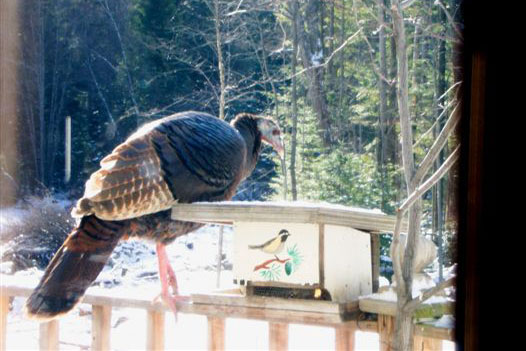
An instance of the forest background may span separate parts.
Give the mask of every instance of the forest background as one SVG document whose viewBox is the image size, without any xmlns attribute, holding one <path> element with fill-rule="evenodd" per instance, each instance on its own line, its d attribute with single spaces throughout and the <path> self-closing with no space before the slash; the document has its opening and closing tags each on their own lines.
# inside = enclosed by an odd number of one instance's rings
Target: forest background
<svg viewBox="0 0 526 351">
<path fill-rule="evenodd" d="M 8 163 L 3 155 L 0 160 L 2 186 L 16 189 L 13 199 L 2 195 L 4 204 L 33 195 L 62 194 L 71 199 L 78 198 L 89 175 L 98 168 L 100 160 L 143 123 L 180 111 L 193 110 L 208 112 L 228 121 L 240 112 L 272 115 L 282 126 L 287 151 L 284 163 L 267 149 L 255 172 L 239 189 L 236 200 L 284 199 L 325 201 L 351 206 L 380 209 L 391 215 L 406 195 L 400 141 L 400 121 L 397 102 L 397 55 L 389 1 L 380 0 L 283 1 L 269 0 L 157 0 L 71 0 L 30 0 L 21 9 L 21 46 L 18 69 L 18 155 L 16 164 Z M 462 29 L 458 0 L 417 1 L 407 0 L 402 3 L 407 42 L 409 100 L 415 161 L 422 159 L 456 106 L 455 91 L 461 76 L 456 64 Z M 454 258 L 456 171 L 452 172 L 423 196 L 423 233 L 438 244 L 440 266 L 450 266 Z M 65 120 L 68 115 L 72 120 L 72 150 L 71 179 L 65 181 Z M 446 147 L 436 162 L 435 169 L 442 164 L 452 146 Z M 389 236 L 383 236 L 383 254 L 387 256 Z"/>
</svg>

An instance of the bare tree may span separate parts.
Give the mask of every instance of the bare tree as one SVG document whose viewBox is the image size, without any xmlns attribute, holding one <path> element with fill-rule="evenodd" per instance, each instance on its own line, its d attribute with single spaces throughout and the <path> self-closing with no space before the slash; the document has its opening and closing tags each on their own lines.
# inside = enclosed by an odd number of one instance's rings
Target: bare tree
<svg viewBox="0 0 526 351">
<path fill-rule="evenodd" d="M 395 332 L 394 349 L 399 351 L 412 349 L 413 325 L 412 316 L 414 311 L 423 298 L 414 299 L 412 295 L 413 285 L 414 261 L 420 235 L 421 210 L 421 196 L 443 176 L 458 159 L 458 147 L 428 180 L 422 182 L 424 177 L 436 159 L 458 121 L 458 109 L 453 110 L 452 115 L 417 169 L 414 161 L 413 138 L 409 108 L 407 48 L 405 29 L 403 19 L 403 3 L 397 0 L 391 0 L 391 9 L 393 25 L 393 33 L 396 44 L 397 70 L 397 96 L 401 130 L 403 167 L 407 193 L 407 198 L 399 208 L 397 215 L 398 219 L 392 245 L 393 265 L 395 273 L 397 298 L 397 312 L 395 326 Z M 407 211 L 409 220 L 407 240 L 404 248 L 400 241 L 400 221 Z M 430 297 L 438 289 L 431 289 L 424 297 Z M 448 281 L 439 285 L 440 289 L 453 283 Z"/>
<path fill-rule="evenodd" d="M 379 139 L 378 150 L 378 157 L 377 157 L 380 174 L 382 178 L 382 207 L 385 208 L 386 197 L 384 192 L 386 177 L 386 172 L 385 167 L 386 163 L 387 149 L 386 131 L 387 127 L 387 85 L 385 77 L 387 77 L 387 59 L 386 52 L 385 17 L 384 0 L 376 0 L 378 28 L 379 64 L 380 77 L 378 78 L 379 104 L 378 135 Z"/>
<path fill-rule="evenodd" d="M 214 18 L 215 32 L 215 41 L 216 45 L 217 61 L 220 84 L 219 95 L 219 119 L 225 119 L 225 96 L 226 92 L 225 77 L 225 72 L 223 56 L 221 26 L 221 20 L 220 7 L 219 0 L 214 0 L 213 14 Z"/>
<path fill-rule="evenodd" d="M 395 325 L 395 351 L 410 350 L 413 331 L 412 315 L 404 311 L 404 307 L 412 298 L 413 268 L 413 263 L 420 233 L 421 209 L 421 201 L 418 197 L 412 204 L 408 211 L 409 223 L 407 240 L 403 257 L 404 265 L 398 264 L 394 265 L 397 287 L 397 313 Z M 396 43 L 397 70 L 398 74 L 397 87 L 397 97 L 401 129 L 403 166 L 407 195 L 414 193 L 415 187 L 412 183 L 412 179 L 415 172 L 412 129 L 410 118 L 408 96 L 408 77 L 407 46 L 401 6 L 399 0 L 391 0 L 391 7 L 393 22 L 393 30 Z M 396 249 L 400 246 L 396 236 L 393 240 L 393 256 L 398 257 L 402 254 Z"/>
<path fill-rule="evenodd" d="M 293 46 L 291 62 L 292 82 L 292 120 L 291 143 L 291 148 L 290 167 L 292 200 L 296 201 L 298 196 L 297 186 L 296 163 L 297 140 L 298 118 L 298 112 L 297 79 L 296 72 L 298 49 L 298 35 L 297 20 L 299 4 L 297 0 L 293 0 L 289 5 L 292 18 L 292 36 Z"/>
<path fill-rule="evenodd" d="M 300 8 L 299 14 L 296 19 L 298 31 L 298 38 L 299 50 L 302 61 L 309 83 L 309 94 L 312 106 L 316 114 L 318 122 L 318 132 L 323 143 L 326 148 L 330 147 L 332 143 L 331 132 L 331 122 L 325 93 L 323 85 L 323 68 L 322 64 L 324 59 L 322 42 L 320 29 L 321 27 L 320 2 L 315 0 L 309 0 L 304 8 Z"/>
</svg>

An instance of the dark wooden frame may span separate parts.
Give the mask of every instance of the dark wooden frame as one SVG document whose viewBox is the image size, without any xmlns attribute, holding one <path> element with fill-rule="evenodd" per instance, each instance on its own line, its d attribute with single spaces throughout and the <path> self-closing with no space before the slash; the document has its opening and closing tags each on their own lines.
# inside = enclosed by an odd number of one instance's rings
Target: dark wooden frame
<svg viewBox="0 0 526 351">
<path fill-rule="evenodd" d="M 462 119 L 460 135 L 462 150 L 459 170 L 458 195 L 458 243 L 457 247 L 458 267 L 456 317 L 456 339 L 459 350 L 510 350 L 516 348 L 515 332 L 508 323 L 499 323 L 496 318 L 509 316 L 512 311 L 496 301 L 518 289 L 513 281 L 503 275 L 511 273 L 515 279 L 524 275 L 520 270 L 520 263 L 513 261 L 523 257 L 521 238 L 516 236 L 511 240 L 505 240 L 503 235 L 517 233 L 517 221 L 503 219 L 521 218 L 513 211 L 520 211 L 522 206 L 517 204 L 522 179 L 513 179 L 514 174 L 522 174 L 523 130 L 516 127 L 515 119 L 523 119 L 524 114 L 523 99 L 523 90 L 509 81 L 523 82 L 518 79 L 521 68 L 516 60 L 521 40 L 517 35 L 525 30 L 516 28 L 523 23 L 514 17 L 516 6 L 502 6 L 490 0 L 466 0 L 461 3 L 464 23 L 463 40 L 459 62 L 462 68 Z M 507 160 L 505 156 L 511 156 L 513 160 Z"/>
</svg>

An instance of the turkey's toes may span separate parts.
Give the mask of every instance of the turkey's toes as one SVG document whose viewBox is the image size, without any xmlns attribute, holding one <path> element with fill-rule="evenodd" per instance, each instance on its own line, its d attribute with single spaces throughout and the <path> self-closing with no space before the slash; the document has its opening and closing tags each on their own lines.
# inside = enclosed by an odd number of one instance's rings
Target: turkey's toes
<svg viewBox="0 0 526 351">
<path fill-rule="evenodd" d="M 185 302 L 189 302 L 191 298 L 189 297 L 191 296 L 183 295 L 176 295 L 169 293 L 167 293 L 163 295 L 163 293 L 159 293 L 156 297 L 153 298 L 152 303 L 153 304 L 155 304 L 161 302 L 161 301 L 166 303 L 166 301 Z"/>
<path fill-rule="evenodd" d="M 179 296 L 178 289 L 179 291 L 178 286 L 177 280 L 175 274 L 172 275 L 168 273 L 167 276 L 167 285 L 171 288 L 172 294 L 175 296 Z"/>
<path fill-rule="evenodd" d="M 174 314 L 174 316 L 177 323 L 178 318 L 177 303 L 178 302 L 187 302 L 190 300 L 190 296 L 172 294 L 168 292 L 163 292 L 154 300 L 158 300 L 161 299 Z"/>
</svg>

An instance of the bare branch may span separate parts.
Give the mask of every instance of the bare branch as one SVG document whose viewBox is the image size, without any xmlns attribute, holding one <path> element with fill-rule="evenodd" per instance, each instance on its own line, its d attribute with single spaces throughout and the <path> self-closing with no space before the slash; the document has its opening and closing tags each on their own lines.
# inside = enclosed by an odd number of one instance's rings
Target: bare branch
<svg viewBox="0 0 526 351">
<path fill-rule="evenodd" d="M 429 127 L 427 131 L 426 131 L 420 135 L 419 139 L 415 141 L 414 145 L 413 143 L 413 148 L 416 148 L 422 141 L 422 140 L 432 132 L 436 126 L 442 119 L 442 118 L 446 113 L 452 105 L 452 104 L 456 102 L 456 100 L 452 100 L 445 106 L 444 106 L 442 111 L 431 126 Z"/>
<path fill-rule="evenodd" d="M 133 103 L 135 112 L 138 116 L 140 114 L 139 109 L 137 102 L 135 98 L 135 93 L 133 87 L 131 75 L 127 59 L 127 57 L 122 40 L 119 28 L 109 7 L 107 0 L 102 0 L 105 2 L 99 1 L 103 6 L 107 14 L 110 19 L 113 26 L 118 39 L 119 45 L 121 52 L 128 82 L 128 86 L 130 98 Z"/>
<path fill-rule="evenodd" d="M 411 181 L 412 188 L 416 188 L 432 165 L 434 161 L 438 156 L 441 150 L 448 140 L 449 136 L 456 126 L 460 120 L 459 104 L 457 104 L 451 113 L 450 117 L 444 126 L 442 130 L 420 164 L 413 177 Z"/>
<path fill-rule="evenodd" d="M 397 212 L 392 244 L 391 248 L 392 252 L 393 268 L 395 272 L 402 272 L 401 257 L 400 240 L 401 224 L 407 210 L 421 195 L 435 184 L 452 166 L 459 158 L 460 151 L 460 146 L 458 146 L 451 154 L 441 167 L 424 183 L 420 187 L 416 188 L 413 192 L 398 209 Z M 395 274 L 396 284 L 398 289 L 404 286 L 403 278 L 401 274 Z"/>
<path fill-rule="evenodd" d="M 455 88 L 462 83 L 462 81 L 458 81 L 450 86 L 437 100 L 440 100 L 444 98 L 451 90 Z"/>
<path fill-rule="evenodd" d="M 101 99 L 102 103 L 106 110 L 106 112 L 111 122 L 111 123 L 115 125 L 115 121 L 112 114 L 108 104 L 101 90 L 95 75 L 92 68 L 90 60 L 88 58 L 87 62 L 87 66 L 91 76 L 92 80 L 93 81 L 100 99 Z"/>
<path fill-rule="evenodd" d="M 415 201 L 435 184 L 455 163 L 458 159 L 460 154 L 460 144 L 450 155 L 446 160 L 435 173 L 431 176 L 423 183 L 414 190 L 413 192 L 404 202 L 398 209 L 399 212 L 405 212 L 411 205 Z"/>
<path fill-rule="evenodd" d="M 362 30 L 362 28 L 359 29 L 353 34 L 349 37 L 337 48 L 328 56 L 326 60 L 322 63 L 305 68 L 297 73 L 293 76 L 297 76 L 302 74 L 308 71 L 326 66 L 332 59 L 335 55 L 337 53 L 340 51 L 352 41 Z M 293 75 L 288 77 L 276 82 L 286 81 L 292 79 Z"/>
<path fill-rule="evenodd" d="M 97 51 L 93 49 L 91 49 L 91 52 L 101 59 L 103 61 L 115 72 L 119 71 L 118 70 L 117 67 L 110 62 L 107 58 L 103 56 Z"/>
<path fill-rule="evenodd" d="M 401 8 L 404 10 L 410 7 L 416 0 L 405 0 L 400 3 Z"/>
<path fill-rule="evenodd" d="M 439 6 L 444 12 L 451 26 L 456 33 L 459 39 L 463 40 L 463 36 L 461 31 L 456 24 L 454 20 L 445 7 L 440 0 L 435 0 L 434 4 Z"/>
<path fill-rule="evenodd" d="M 209 77 L 204 71 L 200 69 L 200 64 L 196 65 L 186 61 L 181 58 L 177 56 L 173 58 L 180 62 L 185 64 L 192 68 L 197 72 L 204 78 L 211 89 L 216 98 L 219 99 L 219 95 L 215 86 L 211 81 Z"/>
<path fill-rule="evenodd" d="M 432 288 L 426 290 L 417 297 L 413 299 L 404 306 L 404 310 L 409 313 L 413 313 L 422 303 L 443 290 L 456 284 L 456 276 L 451 278 L 443 281 L 438 284 Z"/>
<path fill-rule="evenodd" d="M 380 69 L 376 64 L 373 56 L 374 50 L 367 37 L 363 32 L 363 38 L 367 45 L 368 45 L 371 62 L 373 70 L 377 75 L 383 81 L 390 86 L 391 86 L 395 83 L 395 79 L 390 79 L 386 77 L 382 73 Z"/>
<path fill-rule="evenodd" d="M 454 37 L 447 35 L 442 35 L 435 33 L 434 33 L 427 28 L 422 28 L 422 32 L 421 36 L 425 36 L 434 38 L 440 40 L 448 42 L 457 43 L 461 43 L 461 40 L 455 37 Z"/>
</svg>

